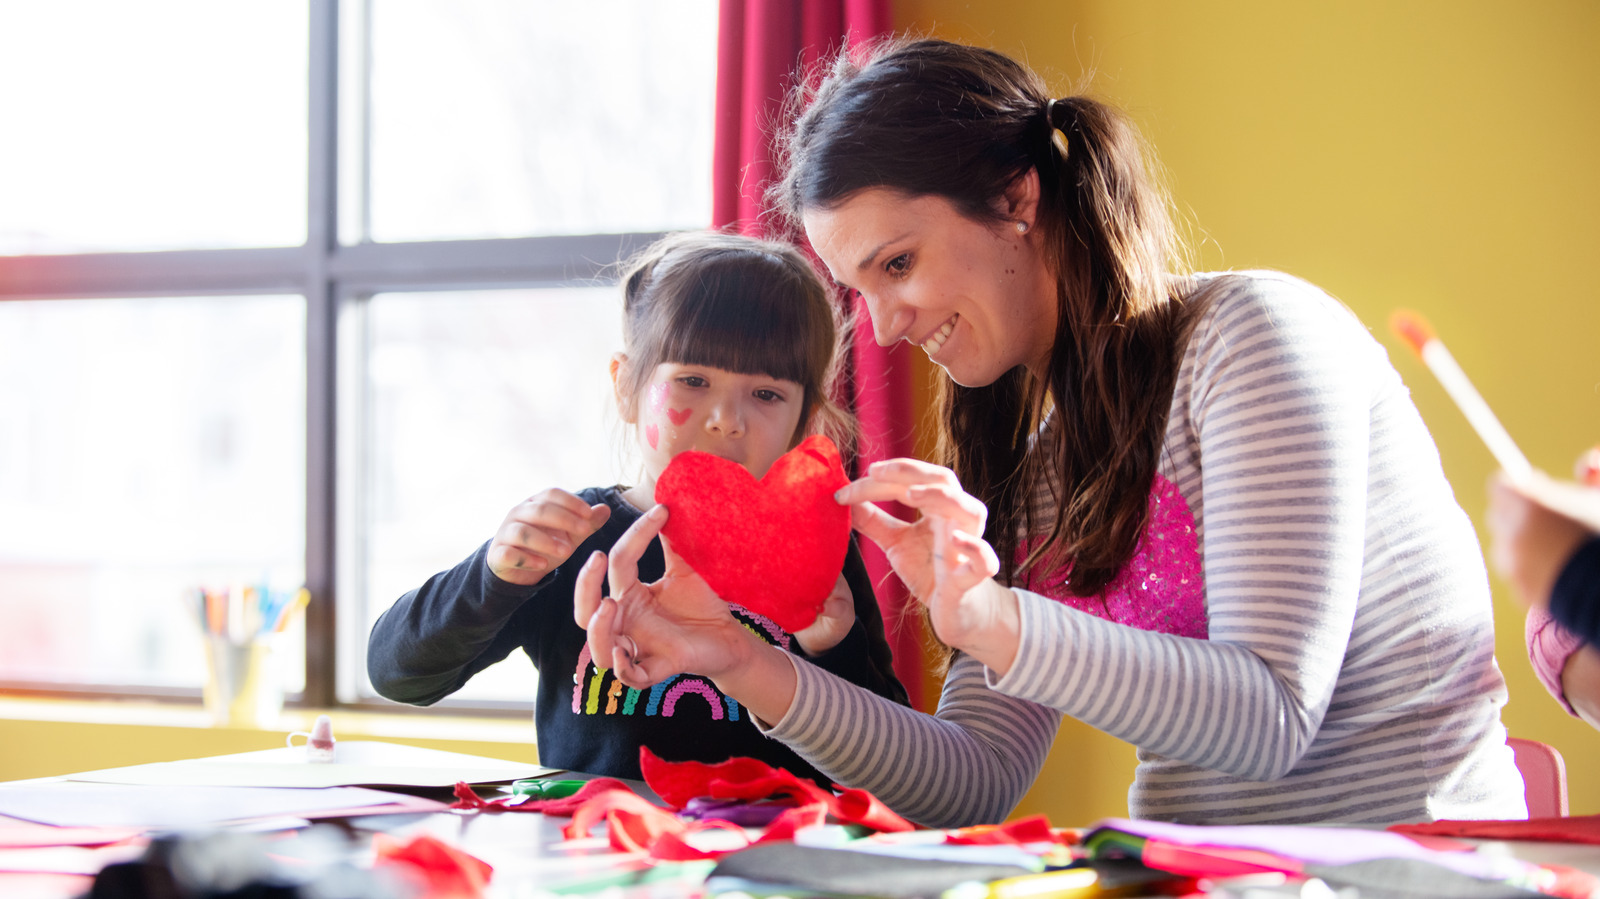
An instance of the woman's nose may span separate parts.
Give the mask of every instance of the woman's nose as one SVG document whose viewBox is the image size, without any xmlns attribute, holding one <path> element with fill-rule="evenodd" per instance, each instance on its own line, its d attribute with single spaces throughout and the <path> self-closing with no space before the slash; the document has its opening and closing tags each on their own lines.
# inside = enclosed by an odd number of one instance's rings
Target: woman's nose
<svg viewBox="0 0 1600 899">
<path fill-rule="evenodd" d="M 863 293 L 863 298 L 872 323 L 875 341 L 881 346 L 888 346 L 903 338 L 913 337 L 906 333 L 912 325 L 915 318 L 915 310 L 881 297 L 869 297 Z"/>
</svg>

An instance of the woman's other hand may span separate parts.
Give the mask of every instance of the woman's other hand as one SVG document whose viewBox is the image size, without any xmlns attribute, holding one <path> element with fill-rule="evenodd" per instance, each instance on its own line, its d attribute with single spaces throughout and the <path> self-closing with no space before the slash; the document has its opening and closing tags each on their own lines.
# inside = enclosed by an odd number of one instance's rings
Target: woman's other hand
<svg viewBox="0 0 1600 899">
<path fill-rule="evenodd" d="M 796 690 L 796 675 L 785 651 L 762 640 L 734 618 L 725 602 L 662 540 L 666 566 L 663 578 L 649 585 L 638 581 L 638 560 L 667 521 L 668 510 L 659 504 L 630 527 L 607 554 L 596 552 L 586 562 L 575 579 L 574 620 L 588 631 L 588 646 L 596 667 L 610 667 L 622 683 L 640 690 L 678 674 L 691 673 L 710 678 L 717 688 L 762 720 L 774 723 L 787 714 Z M 601 590 L 608 581 L 610 596 Z"/>
<path fill-rule="evenodd" d="M 913 459 L 895 459 L 872 464 L 866 476 L 841 489 L 835 498 L 851 507 L 854 528 L 883 549 L 892 567 L 915 597 L 929 609 L 930 622 L 941 641 L 974 656 L 1001 675 L 1008 671 L 1016 655 L 1020 623 L 1016 596 L 993 580 L 999 569 L 998 557 L 983 537 L 988 511 L 982 502 L 964 491 L 952 470 Z M 896 501 L 920 512 L 918 520 L 910 523 L 894 518 L 871 503 Z"/>
<path fill-rule="evenodd" d="M 585 562 L 576 579 L 574 602 L 575 622 L 587 629 L 590 651 L 597 667 L 611 667 L 626 685 L 642 689 L 677 674 L 690 672 L 713 677 L 736 661 L 743 629 L 732 616 L 725 602 L 663 542 L 667 569 L 661 579 L 648 585 L 638 580 L 637 561 L 668 519 L 666 507 L 658 505 L 633 524 L 613 547 L 609 556 L 597 551 Z M 602 596 L 602 585 L 608 578 L 610 596 Z"/>
<path fill-rule="evenodd" d="M 530 497 L 510 510 L 492 539 L 487 555 L 487 565 L 496 577 L 513 584 L 531 586 L 568 559 L 578 546 L 609 520 L 611 508 L 604 504 L 591 505 L 575 495 L 553 487 Z"/>
</svg>

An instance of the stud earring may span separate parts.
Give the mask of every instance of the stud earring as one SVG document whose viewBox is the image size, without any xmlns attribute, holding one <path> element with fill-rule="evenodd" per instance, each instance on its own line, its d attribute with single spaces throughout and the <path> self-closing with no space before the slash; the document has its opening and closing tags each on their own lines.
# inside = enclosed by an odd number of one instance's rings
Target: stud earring
<svg viewBox="0 0 1600 899">
<path fill-rule="evenodd" d="M 1026 234 L 1029 227 L 1027 223 L 1019 220 L 1015 224 L 1016 231 L 1019 235 Z"/>
</svg>

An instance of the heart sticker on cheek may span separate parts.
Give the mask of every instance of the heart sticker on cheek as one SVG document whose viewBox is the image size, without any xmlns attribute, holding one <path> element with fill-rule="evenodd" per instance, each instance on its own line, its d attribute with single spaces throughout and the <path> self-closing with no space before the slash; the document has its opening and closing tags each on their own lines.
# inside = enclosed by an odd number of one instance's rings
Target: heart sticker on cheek
<svg viewBox="0 0 1600 899">
<path fill-rule="evenodd" d="M 681 426 L 687 422 L 692 413 L 692 409 L 683 409 L 681 410 L 668 408 L 666 412 L 669 419 L 675 425 Z"/>
<path fill-rule="evenodd" d="M 659 438 L 659 430 L 657 425 L 650 424 L 645 427 L 645 434 L 647 442 L 652 450 L 657 449 Z"/>
<path fill-rule="evenodd" d="M 655 498 L 671 510 L 663 532 L 672 547 L 721 598 L 765 616 L 792 634 L 814 623 L 838 578 L 848 549 L 851 510 L 833 500 L 833 494 L 848 483 L 837 447 L 825 436 L 813 435 L 779 458 L 759 482 L 741 465 L 704 452 L 688 451 L 676 456 L 657 480 Z"/>
</svg>

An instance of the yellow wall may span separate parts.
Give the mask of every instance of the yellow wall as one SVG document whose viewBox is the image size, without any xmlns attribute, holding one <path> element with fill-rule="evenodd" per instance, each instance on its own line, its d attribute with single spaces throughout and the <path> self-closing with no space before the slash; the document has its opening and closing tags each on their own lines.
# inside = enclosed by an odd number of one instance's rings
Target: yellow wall
<svg viewBox="0 0 1600 899">
<path fill-rule="evenodd" d="M 1447 475 L 1481 530 L 1491 459 L 1430 375 L 1386 331 L 1390 309 L 1411 306 L 1427 316 L 1537 467 L 1566 475 L 1580 450 L 1600 441 L 1600 294 L 1592 281 L 1600 211 L 1600 5 L 1588 1 L 1508 3 L 1488 0 L 1357 0 L 1336 4 L 1154 0 L 971 0 L 895 0 L 896 27 L 994 47 L 1026 61 L 1065 94 L 1092 72 L 1087 90 L 1130 111 L 1158 149 L 1180 208 L 1193 218 L 1204 268 L 1274 267 L 1307 278 L 1344 300 L 1385 343 L 1439 444 Z M 1498 655 L 1512 694 L 1504 717 L 1513 734 L 1551 742 L 1566 755 L 1574 813 L 1600 813 L 1600 776 L 1590 761 L 1600 749 L 1600 735 L 1565 715 L 1544 693 L 1525 660 L 1521 610 L 1496 580 Z M 1133 754 L 1127 746 L 1069 721 L 1043 778 L 1020 811 L 1043 811 L 1062 824 L 1124 812 Z"/>
</svg>

